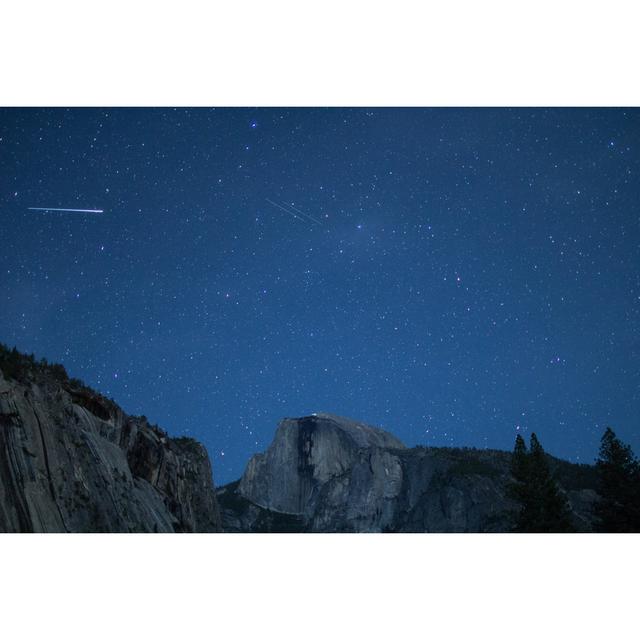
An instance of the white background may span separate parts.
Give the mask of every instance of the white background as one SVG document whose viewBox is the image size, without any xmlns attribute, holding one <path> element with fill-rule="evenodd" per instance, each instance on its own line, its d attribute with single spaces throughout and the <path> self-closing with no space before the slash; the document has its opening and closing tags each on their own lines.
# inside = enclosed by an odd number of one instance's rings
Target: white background
<svg viewBox="0 0 640 640">
<path fill-rule="evenodd" d="M 0 105 L 372 105 L 638 105 L 639 15 L 632 2 L 500 1 L 394 2 L 212 1 L 100 2 L 59 0 L 7 2 L 0 4 Z M 0 536 L 0 634 L 6 639 L 45 638 L 323 638 L 620 638 L 637 636 L 637 583 L 640 557 L 637 535 L 361 535 L 186 536 L 98 535 Z"/>
</svg>

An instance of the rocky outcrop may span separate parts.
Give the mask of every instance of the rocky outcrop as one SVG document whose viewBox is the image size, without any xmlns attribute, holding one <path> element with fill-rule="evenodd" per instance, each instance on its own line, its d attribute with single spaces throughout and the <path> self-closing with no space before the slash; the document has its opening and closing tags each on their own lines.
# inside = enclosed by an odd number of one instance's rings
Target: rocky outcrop
<svg viewBox="0 0 640 640">
<path fill-rule="evenodd" d="M 221 530 L 221 521 L 215 496 L 209 459 L 203 446 L 189 438 L 171 438 L 144 418 L 128 416 L 113 402 L 64 376 L 52 377 L 46 368 L 32 367 L 26 375 L 8 375 L 6 365 L 4 374 L 0 370 L 0 532 L 212 532 Z"/>
<path fill-rule="evenodd" d="M 329 414 L 315 414 L 304 418 L 283 420 L 278 427 L 274 440 L 266 452 L 252 457 L 241 480 L 217 490 L 226 531 L 399 532 L 497 532 L 511 530 L 515 506 L 507 495 L 511 454 L 504 451 L 431 448 L 406 448 L 397 438 L 382 430 Z M 591 529 L 591 507 L 596 497 L 594 468 L 549 458 L 552 469 L 570 501 L 576 529 L 586 531 Z"/>
</svg>

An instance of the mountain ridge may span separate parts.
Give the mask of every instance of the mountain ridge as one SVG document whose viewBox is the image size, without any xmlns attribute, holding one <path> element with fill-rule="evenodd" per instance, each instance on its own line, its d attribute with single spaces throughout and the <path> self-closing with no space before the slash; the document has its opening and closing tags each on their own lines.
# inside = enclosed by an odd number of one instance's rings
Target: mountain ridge
<svg viewBox="0 0 640 640">
<path fill-rule="evenodd" d="M 325 412 L 281 420 L 268 449 L 251 457 L 239 479 L 215 489 L 208 453 L 198 441 L 183 437 L 174 438 L 142 417 L 129 416 L 114 402 L 69 376 L 61 365 L 50 364 L 2 347 L 0 351 L 0 531 L 126 531 L 167 532 L 208 531 L 254 532 L 287 531 L 311 532 L 510 531 L 515 507 L 509 495 L 511 451 L 447 447 L 407 447 L 391 432 L 352 419 Z M 570 504 L 575 528 L 579 531 L 593 530 L 592 506 L 597 499 L 595 466 L 579 465 L 546 455 L 551 468 Z"/>
<path fill-rule="evenodd" d="M 267 450 L 252 457 L 240 479 L 217 489 L 225 531 L 379 532 L 383 531 L 496 532 L 511 530 L 516 507 L 509 495 L 511 451 L 434 447 L 406 448 L 393 434 L 359 423 L 368 430 L 369 439 L 358 442 L 344 437 L 355 421 L 330 414 L 318 413 L 296 419 L 288 418 L 280 422 L 273 441 Z M 595 468 L 546 456 L 569 501 L 576 531 L 591 531 L 593 526 L 592 507 L 597 498 Z"/>
</svg>

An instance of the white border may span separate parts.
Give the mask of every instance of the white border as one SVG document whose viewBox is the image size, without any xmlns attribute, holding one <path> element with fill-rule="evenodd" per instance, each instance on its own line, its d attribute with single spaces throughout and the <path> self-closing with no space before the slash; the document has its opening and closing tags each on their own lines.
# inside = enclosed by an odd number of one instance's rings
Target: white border
<svg viewBox="0 0 640 640">
<path fill-rule="evenodd" d="M 327 0 L 315 3 L 298 0 L 170 1 L 5 0 L 0 6 L 2 78 L 0 84 L 0 105 L 198 105 L 202 106 L 275 105 L 414 105 L 418 106 L 485 105 L 638 105 L 639 91 L 637 77 L 639 8 L 636 2 L 625 0 L 528 0 L 381 1 Z"/>
<path fill-rule="evenodd" d="M 276 535 L 78 535 L 32 535 L 0 537 L 2 623 L 3 637 L 80 639 L 221 637 L 226 638 L 410 638 L 414 637 L 511 639 L 632 637 L 637 625 L 635 577 L 640 569 L 637 535 L 440 535 L 434 534 Z"/>
</svg>

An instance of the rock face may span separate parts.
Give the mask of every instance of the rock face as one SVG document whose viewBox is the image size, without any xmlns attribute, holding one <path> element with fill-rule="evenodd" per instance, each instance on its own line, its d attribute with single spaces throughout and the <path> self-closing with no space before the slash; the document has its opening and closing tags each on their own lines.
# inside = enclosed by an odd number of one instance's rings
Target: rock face
<svg viewBox="0 0 640 640">
<path fill-rule="evenodd" d="M 251 459 L 241 480 L 217 490 L 225 531 L 396 532 L 497 532 L 511 530 L 515 506 L 507 496 L 511 454 L 503 451 L 429 448 L 408 449 L 392 434 L 347 419 L 327 414 L 316 414 L 303 418 L 282 420 L 273 442 L 265 453 L 256 455 Z M 551 459 L 552 469 L 571 502 L 576 529 L 587 532 L 591 527 L 591 505 L 596 498 L 594 468 Z"/>
<path fill-rule="evenodd" d="M 65 373 L 61 380 L 48 375 L 45 370 L 24 376 L 13 377 L 0 371 L 0 532 L 213 532 L 221 530 L 221 521 L 215 496 L 209 459 L 203 446 L 188 438 L 171 438 L 142 418 L 127 416 L 116 404 L 85 387 L 68 380 Z"/>
</svg>

